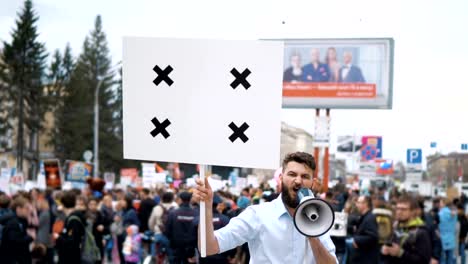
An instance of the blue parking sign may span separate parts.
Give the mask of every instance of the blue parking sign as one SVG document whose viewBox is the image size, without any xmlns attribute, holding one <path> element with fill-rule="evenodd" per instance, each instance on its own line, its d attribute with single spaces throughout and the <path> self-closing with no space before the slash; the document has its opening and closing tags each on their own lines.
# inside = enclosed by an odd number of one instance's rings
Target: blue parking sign
<svg viewBox="0 0 468 264">
<path fill-rule="evenodd" d="M 422 162 L 422 149 L 407 149 L 407 164 L 421 164 Z"/>
</svg>

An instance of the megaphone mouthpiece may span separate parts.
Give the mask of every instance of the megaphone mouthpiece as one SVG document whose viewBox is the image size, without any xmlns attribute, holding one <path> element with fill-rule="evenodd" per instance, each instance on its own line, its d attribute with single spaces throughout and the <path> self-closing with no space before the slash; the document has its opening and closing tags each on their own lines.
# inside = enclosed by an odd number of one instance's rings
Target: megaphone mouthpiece
<svg viewBox="0 0 468 264">
<path fill-rule="evenodd" d="M 316 206 L 312 205 L 308 205 L 310 206 L 306 206 L 303 211 L 304 211 L 305 215 L 313 222 L 314 222 L 319 219 L 319 214 Z"/>
</svg>

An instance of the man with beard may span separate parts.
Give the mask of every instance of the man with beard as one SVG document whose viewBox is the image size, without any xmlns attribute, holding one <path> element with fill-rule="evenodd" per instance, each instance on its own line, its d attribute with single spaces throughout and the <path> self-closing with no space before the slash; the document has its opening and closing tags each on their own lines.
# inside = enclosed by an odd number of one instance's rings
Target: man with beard
<svg viewBox="0 0 468 264">
<path fill-rule="evenodd" d="M 335 254 L 335 247 L 328 233 L 318 237 L 305 237 L 294 227 L 293 218 L 296 209 L 299 203 L 297 193 L 302 188 L 314 189 L 313 173 L 316 166 L 312 155 L 302 152 L 296 152 L 287 155 L 283 162 L 283 170 L 280 178 L 282 186 L 282 192 L 280 196 L 271 202 L 250 206 L 237 217 L 233 218 L 226 226 L 214 232 L 212 208 L 213 204 L 213 192 L 207 180 L 203 183 L 197 179 L 197 188 L 193 194 L 195 201 L 204 201 L 206 205 L 206 243 L 207 255 L 219 254 L 248 242 L 251 258 L 251 263 L 325 263 L 338 263 Z"/>
</svg>

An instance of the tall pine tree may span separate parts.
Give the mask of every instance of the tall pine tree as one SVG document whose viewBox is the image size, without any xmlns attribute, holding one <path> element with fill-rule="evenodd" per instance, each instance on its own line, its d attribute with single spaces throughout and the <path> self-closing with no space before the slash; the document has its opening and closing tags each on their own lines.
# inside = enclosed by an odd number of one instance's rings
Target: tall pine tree
<svg viewBox="0 0 468 264">
<path fill-rule="evenodd" d="M 31 0 L 25 0 L 23 9 L 19 12 L 15 27 L 12 33 L 12 43 L 3 42 L 4 48 L 2 56 L 3 61 L 0 66 L 0 79 L 5 84 L 8 98 L 12 106 L 8 112 L 8 117 L 15 119 L 18 127 L 17 132 L 17 167 L 18 171 L 23 171 L 23 159 L 27 150 L 31 151 L 29 157 L 38 162 L 38 136 L 47 106 L 43 86 L 43 82 L 45 71 L 47 54 L 44 44 L 38 41 L 38 34 L 36 24 L 39 18 L 34 11 Z M 30 137 L 30 148 L 26 149 L 24 145 L 26 136 Z M 25 131 L 31 132 L 26 135 Z"/>
<path fill-rule="evenodd" d="M 67 94 L 64 100 L 64 114 L 68 124 L 61 130 L 63 154 L 66 159 L 82 160 L 82 153 L 86 150 L 93 150 L 94 121 L 94 108 L 95 92 L 99 83 L 99 149 L 100 171 L 108 170 L 117 171 L 122 158 L 118 151 L 121 143 L 118 138 L 118 131 L 115 119 L 119 112 L 115 90 L 115 85 L 113 69 L 105 33 L 102 28 L 102 21 L 100 16 L 96 16 L 94 28 L 90 34 L 85 40 L 83 46 L 83 50 L 77 60 L 76 65 L 72 73 Z"/>
<path fill-rule="evenodd" d="M 49 99 L 51 108 L 50 109 L 54 116 L 54 126 L 50 133 L 50 140 L 48 144 L 54 146 L 54 153 L 56 157 L 62 160 L 66 158 L 64 155 L 64 143 L 63 139 L 65 135 L 64 130 L 68 124 L 67 114 L 65 110 L 65 103 L 66 99 L 69 95 L 70 78 L 75 66 L 74 60 L 71 51 L 70 45 L 68 43 L 62 55 L 58 49 L 55 52 L 52 59 L 49 70 L 48 79 L 49 83 L 48 88 Z"/>
</svg>

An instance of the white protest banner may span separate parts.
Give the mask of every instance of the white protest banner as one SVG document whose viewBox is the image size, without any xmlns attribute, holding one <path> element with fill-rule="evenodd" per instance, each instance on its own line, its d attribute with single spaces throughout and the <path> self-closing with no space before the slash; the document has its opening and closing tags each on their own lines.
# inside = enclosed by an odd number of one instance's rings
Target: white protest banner
<svg viewBox="0 0 468 264">
<path fill-rule="evenodd" d="M 283 42 L 274 41 L 207 40 L 146 38 L 124 38 L 123 47 L 123 112 L 124 134 L 124 157 L 128 159 L 153 160 L 240 167 L 273 169 L 278 167 L 280 145 L 283 59 Z"/>
</svg>

